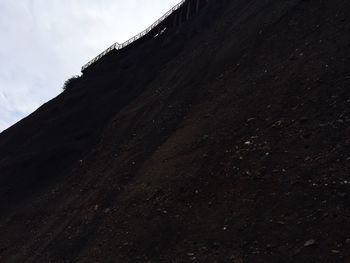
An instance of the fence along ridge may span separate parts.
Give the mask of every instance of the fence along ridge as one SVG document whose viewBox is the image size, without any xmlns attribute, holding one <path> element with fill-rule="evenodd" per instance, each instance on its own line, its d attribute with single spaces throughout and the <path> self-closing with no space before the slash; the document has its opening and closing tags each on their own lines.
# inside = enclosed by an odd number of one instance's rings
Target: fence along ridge
<svg viewBox="0 0 350 263">
<path fill-rule="evenodd" d="M 126 41 L 121 44 L 117 42 L 112 45 L 100 54 L 93 59 L 87 63 L 82 67 L 81 71 L 83 71 L 91 65 L 113 50 L 115 49 L 118 50 L 122 49 L 139 39 L 144 36 L 157 26 L 175 11 L 181 7 L 182 5 L 186 0 L 182 0 L 182 1 L 173 7 L 149 27 L 140 33 L 132 37 Z"/>
</svg>

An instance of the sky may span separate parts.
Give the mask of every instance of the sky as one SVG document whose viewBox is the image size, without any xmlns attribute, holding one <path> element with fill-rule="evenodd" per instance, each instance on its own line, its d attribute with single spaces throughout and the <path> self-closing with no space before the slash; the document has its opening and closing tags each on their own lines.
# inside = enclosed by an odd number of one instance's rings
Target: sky
<svg viewBox="0 0 350 263">
<path fill-rule="evenodd" d="M 41 105 L 61 93 L 64 81 L 74 75 L 79 75 L 81 67 L 115 42 L 121 43 L 145 29 L 154 22 L 173 6 L 180 2 L 179 0 L 45 0 L 0 0 L 0 122 L 0 132 L 12 125 L 35 110 Z"/>
</svg>

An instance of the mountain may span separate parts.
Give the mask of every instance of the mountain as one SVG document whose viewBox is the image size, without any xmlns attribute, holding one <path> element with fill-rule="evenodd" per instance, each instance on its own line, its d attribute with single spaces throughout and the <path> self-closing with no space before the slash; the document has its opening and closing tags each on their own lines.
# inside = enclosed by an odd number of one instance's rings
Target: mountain
<svg viewBox="0 0 350 263">
<path fill-rule="evenodd" d="M 0 262 L 300 262 L 350 262 L 350 51 L 350 2 L 343 0 L 236 0 L 200 1 L 198 11 L 195 0 L 187 0 L 180 8 L 145 36 L 120 50 L 113 50 L 91 65 L 64 92 L 12 127 L 0 134 Z"/>
</svg>

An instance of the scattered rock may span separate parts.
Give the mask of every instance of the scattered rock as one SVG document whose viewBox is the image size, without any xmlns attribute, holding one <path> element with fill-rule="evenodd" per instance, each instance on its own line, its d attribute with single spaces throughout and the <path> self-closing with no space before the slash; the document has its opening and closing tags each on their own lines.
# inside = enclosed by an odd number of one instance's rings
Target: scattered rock
<svg viewBox="0 0 350 263">
<path fill-rule="evenodd" d="M 312 157 L 308 156 L 306 157 L 305 157 L 304 161 L 310 161 L 312 159 L 310 158 Z"/>
<path fill-rule="evenodd" d="M 304 247 L 307 247 L 312 246 L 316 244 L 316 241 L 313 239 L 311 239 L 309 240 L 304 243 Z"/>
<path fill-rule="evenodd" d="M 282 120 L 278 120 L 280 121 L 276 121 L 272 126 L 273 127 L 281 126 L 283 122 Z"/>
</svg>

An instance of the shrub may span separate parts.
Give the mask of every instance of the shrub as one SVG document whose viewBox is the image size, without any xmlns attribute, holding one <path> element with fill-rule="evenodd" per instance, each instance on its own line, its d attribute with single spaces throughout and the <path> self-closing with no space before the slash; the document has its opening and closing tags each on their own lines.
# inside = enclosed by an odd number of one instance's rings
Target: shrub
<svg viewBox="0 0 350 263">
<path fill-rule="evenodd" d="M 74 75 L 76 76 L 73 76 L 64 82 L 63 91 L 65 91 L 72 88 L 75 84 L 79 81 L 80 77 L 79 75 Z"/>
</svg>

